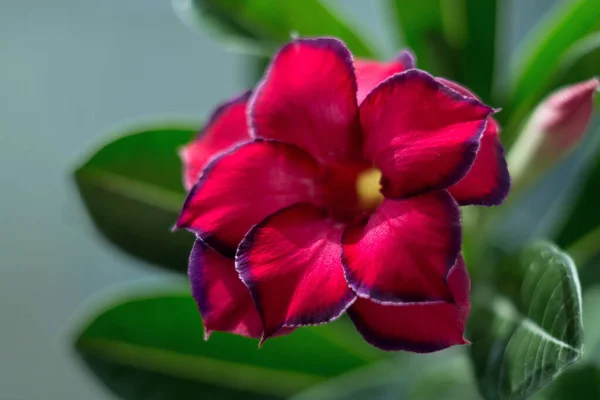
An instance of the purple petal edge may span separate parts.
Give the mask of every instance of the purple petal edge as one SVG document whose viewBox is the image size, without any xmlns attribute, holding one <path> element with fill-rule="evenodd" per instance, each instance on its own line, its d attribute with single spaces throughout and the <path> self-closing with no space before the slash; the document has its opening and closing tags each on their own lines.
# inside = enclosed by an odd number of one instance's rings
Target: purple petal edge
<svg viewBox="0 0 600 400">
<path fill-rule="evenodd" d="M 417 353 L 430 353 L 440 351 L 458 344 L 432 343 L 405 341 L 388 338 L 382 336 L 369 329 L 368 325 L 364 323 L 358 314 L 351 307 L 348 311 L 348 315 L 353 322 L 357 330 L 368 343 L 382 350 L 389 351 L 409 351 Z"/>
<path fill-rule="evenodd" d="M 249 290 L 255 306 L 260 316 L 263 327 L 263 336 L 261 339 L 261 344 L 267 339 L 275 334 L 282 328 L 291 328 L 324 324 L 338 319 L 353 304 L 356 299 L 356 295 L 350 289 L 346 296 L 340 300 L 339 304 L 330 307 L 317 314 L 306 315 L 291 319 L 287 319 L 282 322 L 280 326 L 271 331 L 266 331 L 262 305 L 259 291 L 254 282 L 250 268 L 250 261 L 247 255 L 254 245 L 256 233 L 264 226 L 269 223 L 271 219 L 292 208 L 306 203 L 297 203 L 280 210 L 268 216 L 249 230 L 239 245 L 235 257 L 235 267 L 242 281 Z"/>
<path fill-rule="evenodd" d="M 399 199 L 411 197 L 436 190 L 446 189 L 466 175 L 471 168 L 475 160 L 480 145 L 481 139 L 486 128 L 488 120 L 497 110 L 488 106 L 476 99 L 471 97 L 465 96 L 436 80 L 433 76 L 426 72 L 418 69 L 413 69 L 392 75 L 377 85 L 367 96 L 363 101 L 364 104 L 375 92 L 388 86 L 392 86 L 404 81 L 411 79 L 418 79 L 434 89 L 440 90 L 455 101 L 468 103 L 474 106 L 483 107 L 488 110 L 488 114 L 475 133 L 465 144 L 464 155 L 463 162 L 458 165 L 455 170 L 450 173 L 441 181 L 437 184 L 406 193 L 400 197 L 396 197 L 384 196 L 390 199 Z M 385 193 L 389 183 L 383 178 L 381 182 L 382 188 L 382 192 Z"/>
<path fill-rule="evenodd" d="M 405 297 L 387 293 L 387 294 L 374 289 L 363 283 L 359 283 L 348 267 L 348 262 L 343 252 L 344 237 L 347 232 L 347 228 L 342 235 L 342 265 L 345 279 L 349 286 L 358 297 L 368 299 L 376 303 L 384 305 L 417 304 L 431 304 L 443 302 L 452 302 L 451 300 L 442 298 L 422 297 Z M 450 249 L 446 269 L 446 280 L 456 263 L 461 251 L 462 243 L 462 234 L 461 215 L 459 206 L 451 195 L 444 189 L 443 200 L 449 212 L 450 220 L 450 224 L 453 228 Z"/>
<path fill-rule="evenodd" d="M 187 274 L 190 282 L 191 292 L 203 321 L 210 312 L 205 294 L 205 288 L 202 267 L 203 269 L 203 257 L 206 250 L 205 245 L 198 237 L 193 246 L 190 254 Z M 204 339 L 207 341 L 212 331 L 204 325 Z"/>
<path fill-rule="evenodd" d="M 497 177 L 497 182 L 500 182 L 493 191 L 484 196 L 475 197 L 471 199 L 467 199 L 459 202 L 460 206 L 474 205 L 487 206 L 496 206 L 502 204 L 510 192 L 511 184 L 511 179 L 505 155 L 504 149 L 498 137 L 495 144 L 496 146 L 497 166 L 499 173 Z"/>
<path fill-rule="evenodd" d="M 416 68 L 416 57 L 412 51 L 408 49 L 405 49 L 401 51 L 394 57 L 394 60 L 399 62 L 407 69 L 412 69 Z"/>
<path fill-rule="evenodd" d="M 236 152 L 240 148 L 258 143 L 268 143 L 275 146 L 283 146 L 292 147 L 301 152 L 312 159 L 307 153 L 298 147 L 292 144 L 282 142 L 277 140 L 257 138 L 247 142 L 240 143 L 217 154 L 209 161 L 202 171 L 197 181 L 187 195 L 178 218 L 172 230 L 185 229 L 193 233 L 211 248 L 227 258 L 234 259 L 237 250 L 227 245 L 214 234 L 190 226 L 182 222 L 183 211 L 188 208 L 197 191 L 201 189 L 204 184 L 210 177 L 212 171 L 217 165 L 221 159 Z"/>
<path fill-rule="evenodd" d="M 263 77 L 256 87 L 249 99 L 247 110 L 247 119 L 249 130 L 250 138 L 257 138 L 261 137 L 256 132 L 256 128 L 254 122 L 254 106 L 261 94 L 263 89 L 271 74 L 271 72 L 278 58 L 292 47 L 299 44 L 304 44 L 312 47 L 332 50 L 342 59 L 352 77 L 354 94 L 358 89 L 354 66 L 354 62 L 352 54 L 343 42 L 339 39 L 332 37 L 318 37 L 316 38 L 298 38 L 283 46 L 273 57 Z"/>
</svg>

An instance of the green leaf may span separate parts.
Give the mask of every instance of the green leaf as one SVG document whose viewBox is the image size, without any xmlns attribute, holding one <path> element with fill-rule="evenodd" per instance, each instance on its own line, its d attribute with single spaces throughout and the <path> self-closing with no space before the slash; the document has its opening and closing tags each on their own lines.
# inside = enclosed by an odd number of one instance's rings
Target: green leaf
<svg viewBox="0 0 600 400">
<path fill-rule="evenodd" d="M 496 46 L 497 0 L 465 0 L 464 17 L 456 18 L 458 22 L 465 21 L 466 33 L 462 46 L 458 47 L 460 51 L 460 61 L 458 81 L 464 83 L 486 102 L 491 102 L 492 83 L 494 75 L 495 54 Z M 450 9 L 455 6 L 456 2 L 445 1 L 446 8 Z M 450 26 L 447 30 L 457 31 Z"/>
<path fill-rule="evenodd" d="M 155 398 L 186 399 L 192 398 L 215 399 L 246 397 L 259 399 L 266 398 L 282 398 L 383 357 L 385 353 L 374 351 L 364 343 L 356 345 L 352 335 L 359 336 L 354 332 L 346 330 L 344 321 L 312 328 L 299 329 L 290 335 L 268 340 L 260 350 L 255 340 L 223 333 L 214 333 L 207 342 L 203 340 L 203 326 L 196 305 L 190 295 L 182 290 L 124 296 L 114 301 L 101 312 L 94 315 L 92 320 L 76 338 L 76 350 L 85 363 L 110 390 L 126 399 L 147 399 L 150 393 Z"/>
<path fill-rule="evenodd" d="M 511 269 L 500 273 L 511 276 L 516 284 L 516 304 L 496 294 L 483 308 L 475 310 L 469 322 L 469 336 L 473 342 L 471 353 L 480 389 L 486 399 L 525 399 L 557 376 L 566 368 L 581 358 L 583 347 L 581 291 L 576 269 L 570 258 L 553 245 L 545 243 L 539 243 L 529 247 L 521 254 L 519 262 L 512 265 Z M 483 304 L 480 300 L 473 304 Z"/>
<path fill-rule="evenodd" d="M 543 392 L 543 400 L 560 400 L 583 399 L 600 399 L 600 367 L 590 364 L 583 364 L 568 370 Z"/>
<path fill-rule="evenodd" d="M 75 179 L 79 192 L 94 223 L 104 237 L 127 253 L 154 264 L 181 272 L 186 271 L 189 252 L 193 243 L 193 236 L 185 232 L 171 232 L 185 198 L 185 193 L 181 183 L 180 163 L 177 153 L 178 148 L 192 139 L 195 130 L 188 128 L 165 127 L 143 129 L 125 135 L 104 146 L 75 171 Z"/>
<path fill-rule="evenodd" d="M 583 297 L 583 321 L 585 328 L 585 352 L 583 356 L 582 364 L 569 369 L 544 390 L 542 392 L 544 395 L 544 400 L 571 400 L 576 392 L 577 398 L 586 399 L 600 399 L 600 286 L 594 286 L 585 291 Z"/>
<path fill-rule="evenodd" d="M 442 76 L 452 79 L 456 79 L 455 66 L 452 59 L 451 49 L 446 39 L 442 19 L 442 8 L 440 0 L 421 0 L 417 1 L 407 0 L 388 0 L 389 14 L 393 19 L 398 33 L 397 45 L 409 47 L 416 55 L 419 68 L 426 70 L 437 76 Z M 462 30 L 462 25 L 458 25 Z"/>
<path fill-rule="evenodd" d="M 486 101 L 490 100 L 491 87 L 494 68 L 496 20 L 496 0 L 458 0 L 454 1 L 422 0 L 417 2 L 410 0 L 387 0 L 398 32 L 398 46 L 406 46 L 413 50 L 417 58 L 419 67 L 435 75 L 454 79 L 466 85 Z"/>
<path fill-rule="evenodd" d="M 600 366 L 600 286 L 595 286 L 585 291 L 583 299 L 583 320 L 585 328 L 585 345 L 586 351 L 584 355 L 584 360 L 593 362 Z"/>
<path fill-rule="evenodd" d="M 440 365 L 430 366 L 424 369 L 423 376 L 416 380 L 413 385 L 409 398 L 412 400 L 427 400 L 431 399 L 460 400 L 478 399 L 479 398 L 473 376 L 471 372 L 468 358 L 462 353 L 448 360 Z"/>
<path fill-rule="evenodd" d="M 431 354 L 399 353 L 391 359 L 376 363 L 327 381 L 295 396 L 292 400 L 340 400 L 387 399 L 406 399 L 419 400 L 423 399 L 466 400 L 478 398 L 468 360 L 462 348 L 455 348 Z"/>
<path fill-rule="evenodd" d="M 568 370 L 540 392 L 543 400 L 569 400 L 574 398 L 583 399 L 600 399 L 600 286 L 596 286 L 590 288 L 584 292 L 583 299 L 583 320 L 585 328 L 585 352 L 582 359 L 582 363 Z M 539 400 L 536 396 L 535 400 Z"/>
<path fill-rule="evenodd" d="M 276 44 L 271 40 L 263 37 L 257 33 L 244 21 L 237 17 L 232 13 L 227 12 L 226 7 L 221 7 L 218 1 L 172 0 L 172 6 L 174 11 L 184 24 L 189 28 L 193 30 L 200 28 L 204 28 L 217 37 L 228 47 L 238 52 L 260 57 L 265 57 L 270 55 L 274 51 Z"/>
<path fill-rule="evenodd" d="M 600 31 L 585 37 L 577 42 L 572 46 L 568 50 L 561 59 L 558 69 L 557 76 L 557 86 L 561 86 L 587 80 L 592 77 L 600 75 Z"/>
<path fill-rule="evenodd" d="M 355 55 L 363 57 L 375 57 L 373 47 L 348 23 L 318 0 L 173 0 L 173 6 L 177 14 L 188 24 L 208 25 L 217 28 L 219 37 L 226 39 L 226 43 L 239 42 L 238 50 L 244 51 L 248 49 L 257 54 L 268 55 L 281 45 L 289 41 L 292 35 L 309 36 L 334 36 L 342 39 Z"/>
<path fill-rule="evenodd" d="M 518 53 L 512 69 L 514 79 L 505 114 L 510 115 L 512 121 L 505 131 L 504 140 L 506 144 L 513 142 L 518 132 L 517 128 L 527 115 L 552 87 L 556 87 L 557 82 L 555 76 L 560 70 L 562 58 L 572 45 L 584 37 L 600 28 L 600 10 L 597 0 L 575 0 L 560 2 L 527 40 Z"/>
</svg>

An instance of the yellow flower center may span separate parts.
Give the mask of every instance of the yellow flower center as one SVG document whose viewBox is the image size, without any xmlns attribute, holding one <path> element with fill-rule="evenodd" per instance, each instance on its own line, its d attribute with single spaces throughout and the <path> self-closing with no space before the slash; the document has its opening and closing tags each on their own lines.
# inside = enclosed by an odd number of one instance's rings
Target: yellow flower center
<svg viewBox="0 0 600 400">
<path fill-rule="evenodd" d="M 382 202 L 384 198 L 380 191 L 380 182 L 382 174 L 380 170 L 376 168 L 371 168 L 359 174 L 356 181 L 356 190 L 360 204 L 364 209 L 373 210 Z"/>
</svg>

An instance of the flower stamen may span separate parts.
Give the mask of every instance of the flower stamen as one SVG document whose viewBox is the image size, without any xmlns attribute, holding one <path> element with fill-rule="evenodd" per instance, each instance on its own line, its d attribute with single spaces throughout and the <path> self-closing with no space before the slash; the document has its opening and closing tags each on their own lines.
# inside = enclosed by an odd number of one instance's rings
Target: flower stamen
<svg viewBox="0 0 600 400">
<path fill-rule="evenodd" d="M 384 198 L 380 190 L 381 189 L 380 182 L 382 174 L 380 170 L 376 168 L 371 168 L 359 174 L 356 181 L 356 189 L 360 205 L 363 209 L 373 210 L 380 204 L 381 204 Z"/>
</svg>

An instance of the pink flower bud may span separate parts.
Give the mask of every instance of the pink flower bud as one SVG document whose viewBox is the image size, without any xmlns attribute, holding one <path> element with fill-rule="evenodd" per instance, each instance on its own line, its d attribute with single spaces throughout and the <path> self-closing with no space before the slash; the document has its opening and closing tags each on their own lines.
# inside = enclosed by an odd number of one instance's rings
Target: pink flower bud
<svg viewBox="0 0 600 400">
<path fill-rule="evenodd" d="M 529 184 L 568 154 L 580 141 L 591 119 L 593 109 L 594 95 L 600 84 L 599 78 L 594 78 L 587 81 L 561 88 L 552 93 L 537 106 L 530 117 L 508 157 L 509 168 L 513 179 L 513 192 Z"/>
<path fill-rule="evenodd" d="M 532 123 L 539 123 L 539 129 L 546 134 L 551 136 L 548 141 L 549 145 L 555 146 L 557 150 L 570 150 L 574 145 L 578 143 L 586 129 L 592 116 L 593 104 L 593 96 L 600 83 L 597 77 L 584 82 L 562 88 L 554 92 L 544 101 L 537 108 L 532 118 Z"/>
</svg>

